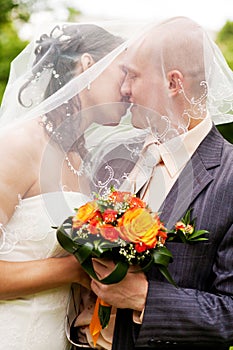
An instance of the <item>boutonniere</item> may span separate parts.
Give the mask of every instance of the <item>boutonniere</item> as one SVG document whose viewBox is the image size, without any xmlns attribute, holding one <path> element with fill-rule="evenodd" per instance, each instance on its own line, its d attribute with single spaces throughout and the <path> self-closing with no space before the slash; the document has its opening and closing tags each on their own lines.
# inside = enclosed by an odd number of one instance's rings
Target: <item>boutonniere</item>
<svg viewBox="0 0 233 350">
<path fill-rule="evenodd" d="M 191 243 L 209 240 L 208 239 L 205 235 L 209 233 L 209 231 L 203 229 L 201 230 L 196 230 L 195 227 L 196 218 L 192 219 L 191 218 L 191 213 L 192 209 L 189 209 L 181 220 L 176 223 L 173 230 L 169 231 L 167 241 L 172 241 L 186 243 Z"/>
</svg>

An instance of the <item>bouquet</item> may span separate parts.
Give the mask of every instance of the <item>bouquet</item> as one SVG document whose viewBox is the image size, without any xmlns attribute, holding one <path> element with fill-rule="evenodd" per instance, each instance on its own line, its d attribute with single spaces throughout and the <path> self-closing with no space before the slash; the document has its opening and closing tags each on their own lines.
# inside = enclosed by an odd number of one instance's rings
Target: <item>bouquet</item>
<svg viewBox="0 0 233 350">
<path fill-rule="evenodd" d="M 158 213 L 153 213 L 146 203 L 135 195 L 128 192 L 120 192 L 112 188 L 102 196 L 98 195 L 91 201 L 76 209 L 76 214 L 66 219 L 64 223 L 57 229 L 57 238 L 62 247 L 70 253 L 74 254 L 86 272 L 91 276 L 102 283 L 108 284 L 117 283 L 124 278 L 130 265 L 138 265 L 137 271 L 148 271 L 155 264 L 168 281 L 174 285 L 176 285 L 168 270 L 168 266 L 172 259 L 172 253 L 165 247 L 166 240 L 174 240 L 180 239 L 187 242 L 191 236 L 192 241 L 200 239 L 208 231 L 194 231 L 194 226 L 188 223 L 189 215 L 187 215 L 183 221 L 179 222 L 171 232 L 166 229 L 160 219 Z M 100 331 L 108 325 L 111 310 L 111 306 L 97 298 L 96 305 L 90 328 L 94 343 L 95 345 Z M 115 262 L 115 268 L 108 276 L 100 280 L 94 270 L 92 262 L 92 257 L 99 258 L 109 258 Z"/>
</svg>

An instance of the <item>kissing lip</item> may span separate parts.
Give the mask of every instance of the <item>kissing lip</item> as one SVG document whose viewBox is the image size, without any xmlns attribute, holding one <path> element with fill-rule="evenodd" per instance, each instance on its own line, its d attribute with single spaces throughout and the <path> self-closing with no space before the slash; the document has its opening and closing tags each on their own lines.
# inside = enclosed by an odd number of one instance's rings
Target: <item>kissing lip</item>
<svg viewBox="0 0 233 350">
<path fill-rule="evenodd" d="M 121 101 L 122 102 L 130 104 L 133 103 L 130 101 L 130 97 L 128 96 L 122 96 Z"/>
</svg>

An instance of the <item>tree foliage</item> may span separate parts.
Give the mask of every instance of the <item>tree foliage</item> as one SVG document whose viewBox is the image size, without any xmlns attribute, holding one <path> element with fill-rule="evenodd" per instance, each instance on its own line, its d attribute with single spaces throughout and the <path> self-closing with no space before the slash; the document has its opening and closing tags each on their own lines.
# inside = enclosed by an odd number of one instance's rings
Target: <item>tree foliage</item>
<svg viewBox="0 0 233 350">
<path fill-rule="evenodd" d="M 27 43 L 23 41 L 18 37 L 16 29 L 13 27 L 11 23 L 5 23 L 0 26 L 0 96 L 2 96 L 6 86 L 9 74 L 10 66 L 11 61 L 20 53 Z M 14 43 L 14 45 L 11 44 Z"/>
<path fill-rule="evenodd" d="M 220 48 L 227 62 L 231 69 L 233 69 L 233 22 L 229 21 L 227 21 L 225 25 L 223 27 L 218 33 L 216 38 L 216 42 Z"/>
<path fill-rule="evenodd" d="M 233 70 L 233 22 L 229 21 L 227 21 L 223 27 L 218 33 L 216 38 L 216 42 L 217 44 L 221 50 L 230 68 Z M 219 130 L 224 136 L 227 139 L 232 143 L 233 143 L 233 123 L 229 124 L 227 124 L 219 126 L 218 127 Z"/>
<path fill-rule="evenodd" d="M 17 21 L 21 21 L 25 22 L 29 20 L 30 16 L 30 7 L 31 1 L 23 1 L 23 2 L 11 0 L 0 0 L 0 6 L 1 10 L 0 15 L 0 102 L 8 79 L 11 61 L 20 53 L 25 46 L 26 46 L 27 42 L 20 39 L 18 35 L 18 31 L 15 25 Z"/>
<path fill-rule="evenodd" d="M 49 11 L 54 11 L 53 7 L 48 0 L 0 0 L 0 9 L 1 7 L 0 16 L 0 104 L 7 83 L 10 69 L 10 64 L 15 57 L 21 52 L 28 42 L 21 39 L 18 34 L 19 29 L 24 23 L 29 21 L 32 13 L 39 12 L 44 10 Z M 75 21 L 80 13 L 80 11 L 67 6 L 67 21 Z M 65 1 L 68 0 L 63 0 L 63 7 L 66 7 Z"/>
</svg>

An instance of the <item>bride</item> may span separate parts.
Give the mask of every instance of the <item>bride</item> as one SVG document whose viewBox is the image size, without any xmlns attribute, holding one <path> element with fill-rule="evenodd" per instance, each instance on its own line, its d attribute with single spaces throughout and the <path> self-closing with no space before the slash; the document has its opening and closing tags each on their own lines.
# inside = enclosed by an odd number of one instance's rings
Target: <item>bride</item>
<svg viewBox="0 0 233 350">
<path fill-rule="evenodd" d="M 55 27 L 46 34 L 42 34 L 23 51 L 12 63 L 10 76 L 1 107 L 0 130 L 0 151 L 1 155 L 0 170 L 0 220 L 1 224 L 0 243 L 0 333 L 2 348 L 9 350 L 64 350 L 70 347 L 65 335 L 64 323 L 70 287 L 74 281 L 89 289 L 90 279 L 73 256 L 67 256 L 57 242 L 55 226 L 61 224 L 64 219 L 73 212 L 73 208 L 86 202 L 89 189 L 84 175 L 82 159 L 87 155 L 84 133 L 92 123 L 105 123 L 111 125 L 118 124 L 125 110 L 123 101 L 120 92 L 120 87 L 124 76 L 117 57 L 124 49 L 124 40 L 95 25 L 71 24 Z M 109 114 L 109 102 L 117 107 Z"/>
</svg>

